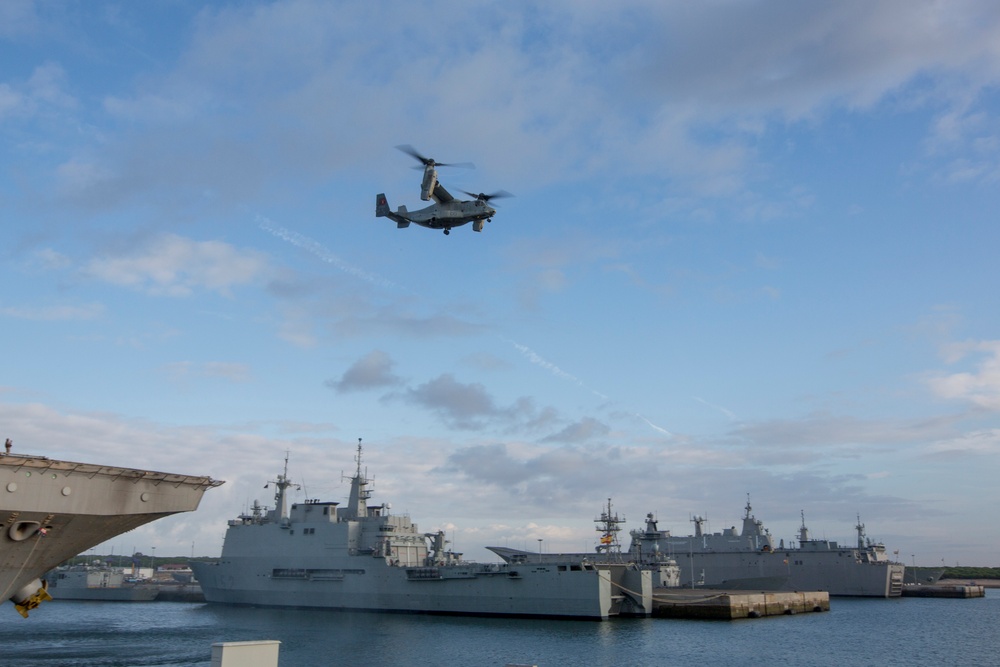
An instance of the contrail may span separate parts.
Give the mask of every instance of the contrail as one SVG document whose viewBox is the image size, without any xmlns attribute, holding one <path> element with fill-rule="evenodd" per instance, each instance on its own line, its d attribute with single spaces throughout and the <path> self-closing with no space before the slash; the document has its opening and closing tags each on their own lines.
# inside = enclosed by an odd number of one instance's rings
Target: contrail
<svg viewBox="0 0 1000 667">
<path fill-rule="evenodd" d="M 509 343 L 526 357 L 533 363 L 542 367 L 549 371 L 556 376 L 571 381 L 580 386 L 585 386 L 580 380 L 571 374 L 564 371 L 554 364 L 546 360 L 526 346 L 509 339 L 503 338 L 501 339 Z M 606 399 L 608 397 L 601 396 Z"/>
<path fill-rule="evenodd" d="M 673 437 L 673 434 L 665 429 L 662 428 L 653 423 L 645 417 L 638 413 L 635 413 L 635 416 L 642 420 L 652 428 L 657 431 L 669 437 Z"/>
<path fill-rule="evenodd" d="M 610 401 L 610 397 L 589 387 L 576 377 L 548 361 L 526 346 L 509 339 L 501 337 L 501 339 L 510 344 L 527 358 L 530 362 L 547 370 L 557 377 L 570 381 L 577 385 L 586 389 L 603 400 Z M 674 437 L 671 432 L 655 424 L 640 414 L 631 413 L 658 432 L 668 437 Z"/>
<path fill-rule="evenodd" d="M 323 261 L 332 265 L 338 269 L 355 277 L 380 287 L 389 288 L 397 287 L 395 283 L 375 274 L 365 271 L 347 263 L 317 241 L 301 234 L 273 224 L 270 220 L 263 216 L 257 215 L 255 220 L 258 224 L 259 228 L 273 235 L 313 254 Z"/>
<path fill-rule="evenodd" d="M 717 410 L 721 412 L 725 415 L 730 419 L 734 421 L 739 421 L 739 418 L 731 411 L 721 406 L 713 404 L 697 396 L 693 396 L 694 399 L 709 407 Z"/>
</svg>

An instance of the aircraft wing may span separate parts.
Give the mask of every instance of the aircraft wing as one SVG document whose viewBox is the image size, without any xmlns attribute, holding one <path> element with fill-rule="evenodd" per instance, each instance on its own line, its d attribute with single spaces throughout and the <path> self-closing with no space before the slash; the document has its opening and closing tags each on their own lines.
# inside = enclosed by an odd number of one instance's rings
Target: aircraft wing
<svg viewBox="0 0 1000 667">
<path fill-rule="evenodd" d="M 436 183 L 432 194 L 434 199 L 439 203 L 447 203 L 454 200 L 453 196 L 439 183 Z"/>
</svg>

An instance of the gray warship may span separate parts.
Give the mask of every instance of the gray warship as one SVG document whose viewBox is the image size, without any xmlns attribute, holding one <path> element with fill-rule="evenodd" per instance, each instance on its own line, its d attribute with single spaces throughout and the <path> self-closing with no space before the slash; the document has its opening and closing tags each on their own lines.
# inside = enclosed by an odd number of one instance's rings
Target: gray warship
<svg viewBox="0 0 1000 667">
<path fill-rule="evenodd" d="M 667 530 L 659 530 L 653 513 L 647 515 L 644 530 L 630 530 L 631 542 L 627 555 L 628 560 L 639 564 L 660 562 L 664 557 L 676 559 L 680 572 L 680 586 L 738 590 L 798 591 L 826 591 L 832 596 L 897 597 L 902 594 L 905 566 L 890 560 L 882 544 L 873 542 L 866 537 L 864 524 L 858 518 L 856 546 L 840 545 L 834 541 L 811 539 L 803 515 L 797 546 L 786 546 L 782 540 L 777 544 L 762 522 L 755 518 L 748 498 L 741 532 L 733 527 L 711 534 L 703 532 L 703 517 L 694 517 L 695 534 L 687 536 L 674 536 Z M 527 552 L 496 547 L 490 548 L 507 561 L 521 559 Z M 591 554 L 547 554 L 554 559 L 582 560 Z"/>
<path fill-rule="evenodd" d="M 159 593 L 159 588 L 156 584 L 146 581 L 134 581 L 120 568 L 101 566 L 97 567 L 87 566 L 58 567 L 46 574 L 45 579 L 48 583 L 48 592 L 56 599 L 117 602 L 147 602 L 155 600 Z"/>
<path fill-rule="evenodd" d="M 901 595 L 905 569 L 903 564 L 890 561 L 883 544 L 868 539 L 859 517 L 856 525 L 857 541 L 855 545 L 841 545 L 834 541 L 811 538 L 802 512 L 797 547 L 775 541 L 761 521 L 755 518 L 748 497 L 741 532 L 732 527 L 717 533 L 703 533 L 703 517 L 694 517 L 695 535 L 680 537 L 658 529 L 654 514 L 647 514 L 645 530 L 631 532 L 630 552 L 638 559 L 644 558 L 643 553 L 664 549 L 676 558 L 681 569 L 681 586 L 699 584 L 709 587 L 736 589 L 764 589 L 782 591 L 826 591 L 832 596 L 897 597 Z"/>
<path fill-rule="evenodd" d="M 333 501 L 308 500 L 289 505 L 287 490 L 293 485 L 288 477 L 286 457 L 284 473 L 276 477 L 275 507 L 268 509 L 255 501 L 250 512 L 229 521 L 220 560 L 190 564 L 208 602 L 231 605 L 489 616 L 540 617 L 603 620 L 613 616 L 649 616 L 652 611 L 652 580 L 649 572 L 631 563 L 540 562 L 529 559 L 514 564 L 464 562 L 460 553 L 448 551 L 444 532 L 420 533 L 408 515 L 392 514 L 390 504 L 369 505 L 371 482 L 362 466 L 362 448 L 359 440 L 347 507 Z"/>
<path fill-rule="evenodd" d="M 195 510 L 206 490 L 223 483 L 210 478 L 55 460 L 40 456 L 12 455 L 9 451 L 0 457 L 0 517 L 3 521 L 0 543 L 0 605 L 11 599 L 20 615 L 27 617 L 30 610 L 52 597 L 43 578 L 45 573 L 70 558 L 122 533 L 168 515 Z"/>
</svg>

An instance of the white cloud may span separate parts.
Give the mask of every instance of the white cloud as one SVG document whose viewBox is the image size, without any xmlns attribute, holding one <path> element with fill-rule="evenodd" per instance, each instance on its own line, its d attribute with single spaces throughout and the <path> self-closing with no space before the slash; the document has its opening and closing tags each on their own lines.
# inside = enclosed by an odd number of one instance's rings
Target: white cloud
<svg viewBox="0 0 1000 667">
<path fill-rule="evenodd" d="M 17 319 L 43 321 L 91 320 L 101 317 L 105 311 L 104 305 L 99 303 L 92 303 L 83 305 L 66 305 L 19 307 L 12 306 L 0 307 L 0 315 Z"/>
<path fill-rule="evenodd" d="M 340 380 L 327 380 L 326 385 L 340 393 L 394 386 L 400 384 L 401 379 L 392 373 L 394 362 L 388 354 L 380 350 L 374 350 L 350 366 L 342 375 Z"/>
<path fill-rule="evenodd" d="M 0 36 L 7 37 L 16 37 L 24 35 L 32 35 L 39 27 L 39 19 L 36 13 L 36 3 L 26 0 L 9 0 L 0 4 Z"/>
<path fill-rule="evenodd" d="M 952 344 L 945 347 L 944 353 L 947 362 L 954 364 L 971 356 L 976 357 L 976 361 L 972 370 L 948 374 L 940 373 L 929 376 L 926 380 L 927 385 L 935 395 L 941 398 L 968 402 L 978 407 L 1000 412 L 1000 341 L 990 341 L 970 341 Z"/>
<path fill-rule="evenodd" d="M 0 84 L 0 120 L 15 116 L 25 118 L 41 113 L 56 113 L 62 110 L 75 108 L 77 103 L 73 97 L 64 91 L 66 80 L 65 70 L 58 63 L 48 62 L 37 66 L 26 81 Z"/>
<path fill-rule="evenodd" d="M 205 289 L 228 295 L 233 287 L 249 284 L 262 279 L 270 270 L 265 255 L 253 250 L 241 250 L 221 241 L 197 241 L 172 234 L 164 234 L 130 253 L 93 259 L 84 269 L 85 274 L 103 282 L 135 288 L 155 295 L 188 296 L 198 289 Z"/>
<path fill-rule="evenodd" d="M 935 455 L 946 455 L 950 457 L 960 457 L 964 459 L 966 455 L 981 455 L 993 457 L 1000 453 L 1000 427 L 969 432 L 954 438 L 933 443 L 926 447 L 927 453 Z"/>
</svg>

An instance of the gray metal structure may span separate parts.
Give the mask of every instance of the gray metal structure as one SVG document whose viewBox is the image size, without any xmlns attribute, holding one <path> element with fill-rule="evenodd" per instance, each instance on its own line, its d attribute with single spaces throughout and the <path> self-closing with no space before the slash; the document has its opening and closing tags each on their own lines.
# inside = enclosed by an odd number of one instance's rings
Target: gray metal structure
<svg viewBox="0 0 1000 667">
<path fill-rule="evenodd" d="M 59 567 L 46 574 L 45 579 L 48 583 L 48 591 L 55 599 L 97 601 L 134 602 L 144 602 L 153 601 L 159 595 L 159 589 L 154 583 L 139 581 L 130 581 L 121 568 L 81 566 Z"/>
<path fill-rule="evenodd" d="M 0 455 L 0 518 L 3 522 L 0 537 L 0 604 L 9 599 L 14 602 L 17 611 L 26 617 L 29 611 L 51 597 L 42 578 L 45 573 L 68 559 L 120 534 L 168 515 L 195 510 L 206 490 L 223 483 L 209 478 L 56 460 L 38 456 L 7 454 Z"/>
<path fill-rule="evenodd" d="M 895 597 L 901 596 L 905 573 L 905 565 L 890 560 L 882 544 L 873 542 L 866 537 L 864 524 L 859 521 L 855 527 L 858 538 L 857 545 L 841 545 L 833 541 L 812 539 L 803 521 L 799 531 L 799 546 L 785 546 L 783 541 L 776 544 L 772 536 L 752 514 L 748 499 L 741 532 L 733 527 L 714 533 L 703 533 L 703 517 L 694 517 L 695 534 L 686 536 L 674 536 L 667 530 L 660 530 L 652 513 L 647 515 L 644 530 L 630 530 L 631 544 L 625 555 L 630 562 L 642 564 L 659 563 L 666 557 L 675 560 L 680 570 L 680 586 L 738 590 L 798 591 L 826 591 L 832 596 Z M 531 555 L 527 552 L 498 547 L 489 547 L 508 562 Z M 562 561 L 592 559 L 594 554 L 547 554 L 546 557 Z"/>
<path fill-rule="evenodd" d="M 408 516 L 392 514 L 389 504 L 369 505 L 371 483 L 362 465 L 360 439 L 347 507 L 332 501 L 309 500 L 289 505 L 286 491 L 292 485 L 286 471 L 277 477 L 274 509 L 264 508 L 255 502 L 251 511 L 229 522 L 220 560 L 213 563 L 191 563 L 207 602 L 236 605 L 493 616 L 549 617 L 602 620 L 612 616 L 648 616 L 652 610 L 652 582 L 649 572 L 629 563 L 599 564 L 526 560 L 516 564 L 481 564 L 462 560 L 461 554 L 447 550 L 444 532 L 421 533 Z"/>
</svg>

